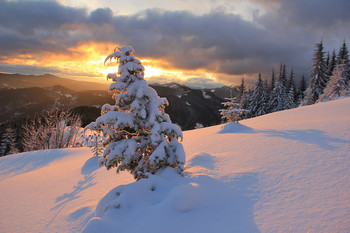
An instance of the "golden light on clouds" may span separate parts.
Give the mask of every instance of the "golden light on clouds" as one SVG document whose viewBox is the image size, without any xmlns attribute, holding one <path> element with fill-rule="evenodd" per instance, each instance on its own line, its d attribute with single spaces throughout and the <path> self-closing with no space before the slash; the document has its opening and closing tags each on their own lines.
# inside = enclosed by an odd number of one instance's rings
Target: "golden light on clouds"
<svg viewBox="0 0 350 233">
<path fill-rule="evenodd" d="M 50 68 L 55 71 L 54 75 L 70 78 L 74 78 L 87 81 L 101 81 L 105 82 L 106 78 L 105 78 L 108 73 L 115 73 L 118 69 L 118 65 L 116 61 L 108 62 L 104 64 L 105 58 L 112 53 L 116 45 L 111 43 L 104 43 L 86 42 L 78 45 L 78 46 L 67 48 L 66 51 L 60 53 L 54 52 L 39 52 L 31 54 L 20 54 L 13 57 L 9 57 L 2 62 L 15 65 L 26 65 Z M 216 82 L 217 80 L 215 74 L 210 73 L 203 69 L 201 70 L 178 70 L 174 68 L 165 60 L 157 60 L 149 58 L 142 58 L 137 56 L 137 53 L 136 56 L 142 63 L 145 68 L 145 79 L 151 82 L 163 83 L 172 82 L 185 83 L 189 80 L 199 78 L 206 79 L 210 82 Z"/>
</svg>

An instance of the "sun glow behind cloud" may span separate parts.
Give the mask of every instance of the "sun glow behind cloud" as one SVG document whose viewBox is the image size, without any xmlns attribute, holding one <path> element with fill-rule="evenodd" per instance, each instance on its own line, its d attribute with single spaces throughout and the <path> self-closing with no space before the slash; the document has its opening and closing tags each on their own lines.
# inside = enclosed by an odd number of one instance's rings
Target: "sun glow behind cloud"
<svg viewBox="0 0 350 233">
<path fill-rule="evenodd" d="M 67 48 L 67 51 L 61 53 L 39 52 L 31 54 L 24 54 L 7 58 L 2 62 L 4 63 L 16 65 L 27 65 L 50 69 L 54 70 L 53 74 L 58 76 L 88 81 L 93 81 L 106 82 L 106 75 L 109 73 L 116 73 L 118 70 L 118 63 L 114 60 L 105 62 L 106 57 L 113 52 L 113 48 L 115 48 L 115 44 L 107 43 L 85 42 L 73 47 Z M 199 86 L 203 84 L 209 84 L 209 86 L 217 82 L 216 74 L 207 71 L 203 69 L 199 70 L 181 70 L 172 68 L 172 65 L 165 60 L 157 60 L 149 58 L 142 58 L 137 56 L 137 53 L 136 56 L 142 63 L 145 68 L 145 78 L 148 82 L 155 83 L 164 83 L 175 82 L 185 84 L 189 84 L 193 86 Z"/>
</svg>

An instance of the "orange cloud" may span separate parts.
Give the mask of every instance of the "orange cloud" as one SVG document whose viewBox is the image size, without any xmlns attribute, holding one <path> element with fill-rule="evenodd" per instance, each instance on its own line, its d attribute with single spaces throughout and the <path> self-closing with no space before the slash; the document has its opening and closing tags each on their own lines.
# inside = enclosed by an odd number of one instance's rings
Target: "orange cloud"
<svg viewBox="0 0 350 233">
<path fill-rule="evenodd" d="M 56 75 L 72 78 L 89 79 L 93 78 L 96 81 L 103 81 L 108 73 L 113 73 L 117 71 L 117 65 L 115 62 L 103 64 L 107 55 L 111 54 L 116 46 L 117 45 L 112 43 L 90 42 L 84 42 L 75 47 L 67 48 L 68 52 L 64 52 L 60 53 L 47 51 L 30 54 L 21 54 L 11 57 L 6 57 L 1 63 L 16 65 L 29 65 L 41 67 L 52 67 L 59 71 Z M 138 57 L 141 61 L 145 68 L 145 78 L 150 81 L 187 83 L 185 82 L 191 79 L 206 79 L 210 82 L 216 82 L 218 79 L 217 74 L 209 72 L 204 69 L 190 70 L 180 70 L 173 67 L 170 63 L 165 60 L 157 60 L 149 58 L 142 58 Z"/>
</svg>

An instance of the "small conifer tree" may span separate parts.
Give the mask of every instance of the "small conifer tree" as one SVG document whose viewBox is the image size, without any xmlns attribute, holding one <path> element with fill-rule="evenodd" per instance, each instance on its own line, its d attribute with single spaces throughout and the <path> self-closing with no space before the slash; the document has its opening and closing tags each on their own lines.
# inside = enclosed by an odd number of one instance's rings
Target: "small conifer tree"
<svg viewBox="0 0 350 233">
<path fill-rule="evenodd" d="M 242 109 L 240 104 L 238 103 L 236 98 L 224 98 L 228 101 L 221 103 L 226 107 L 228 108 L 224 109 L 221 109 L 219 110 L 222 116 L 223 121 L 225 119 L 229 122 L 233 122 L 238 123 L 240 119 L 241 120 L 243 115 L 249 112 L 245 109 Z"/>
<path fill-rule="evenodd" d="M 203 124 L 197 122 L 195 126 L 195 129 L 203 128 L 204 127 Z"/>
<path fill-rule="evenodd" d="M 90 147 L 91 151 L 92 152 L 94 156 L 98 156 L 102 155 L 103 151 L 103 143 L 104 139 L 102 134 L 98 132 L 95 131 L 85 130 L 84 135 L 85 142 L 84 143 L 85 146 Z"/>
<path fill-rule="evenodd" d="M 153 174 L 163 168 L 168 167 L 176 168 L 179 173 L 183 172 L 185 160 L 185 154 L 181 143 L 178 142 L 178 138 L 182 138 L 182 132 L 179 126 L 172 123 L 169 116 L 163 111 L 168 102 L 166 98 L 160 98 L 155 90 L 149 86 L 144 78 L 144 68 L 139 60 L 134 57 L 134 51 L 132 47 L 123 47 L 121 48 L 116 48 L 115 52 L 107 57 L 105 61 L 115 59 L 119 62 L 118 72 L 115 74 L 108 74 L 107 78 L 114 81 L 110 86 L 109 90 L 114 93 L 115 105 L 105 104 L 102 108 L 101 116 L 97 118 L 95 122 L 90 123 L 86 128 L 102 132 L 106 138 L 104 145 L 105 149 L 100 164 L 106 166 L 107 170 L 113 167 L 117 168 L 117 173 L 125 170 L 130 172 L 136 180 L 148 177 L 149 174 Z"/>
</svg>

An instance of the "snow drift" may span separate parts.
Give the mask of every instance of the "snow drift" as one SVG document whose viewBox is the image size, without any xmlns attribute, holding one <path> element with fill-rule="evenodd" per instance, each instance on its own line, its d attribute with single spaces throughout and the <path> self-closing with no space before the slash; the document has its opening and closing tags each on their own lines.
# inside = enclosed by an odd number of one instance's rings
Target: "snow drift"
<svg viewBox="0 0 350 233">
<path fill-rule="evenodd" d="M 0 158 L 0 232 L 92 232 L 350 232 L 350 99 L 350 98 L 274 113 L 243 121 L 238 124 L 229 124 L 194 130 L 184 132 L 184 146 L 187 157 L 184 177 L 180 176 L 169 168 L 147 179 L 134 182 L 130 174 L 123 173 L 116 175 L 104 168 L 98 168 L 96 158 L 91 158 L 91 154 L 87 148 L 30 152 Z"/>
</svg>

